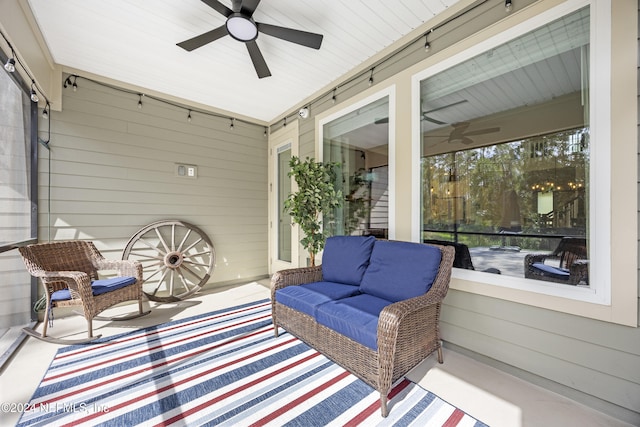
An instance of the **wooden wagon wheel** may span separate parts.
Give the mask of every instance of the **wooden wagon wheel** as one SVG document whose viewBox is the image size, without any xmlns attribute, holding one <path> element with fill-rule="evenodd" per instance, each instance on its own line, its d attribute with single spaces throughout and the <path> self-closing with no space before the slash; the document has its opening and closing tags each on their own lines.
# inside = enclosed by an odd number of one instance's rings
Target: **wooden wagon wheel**
<svg viewBox="0 0 640 427">
<path fill-rule="evenodd" d="M 196 292 L 207 282 L 214 268 L 215 262 L 215 252 L 214 247 L 209 238 L 201 229 L 191 224 L 177 220 L 164 220 L 147 225 L 134 234 L 125 247 L 122 258 L 140 261 L 143 266 L 143 291 L 150 300 L 160 302 L 171 302 L 180 301 Z"/>
</svg>

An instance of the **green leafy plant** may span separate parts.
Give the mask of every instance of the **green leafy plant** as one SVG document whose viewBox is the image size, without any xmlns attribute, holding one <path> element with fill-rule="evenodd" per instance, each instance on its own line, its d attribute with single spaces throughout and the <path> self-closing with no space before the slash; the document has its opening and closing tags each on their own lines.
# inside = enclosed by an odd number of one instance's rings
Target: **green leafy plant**
<svg viewBox="0 0 640 427">
<path fill-rule="evenodd" d="M 324 248 L 325 241 L 329 234 L 322 226 L 322 221 L 332 219 L 335 209 L 341 205 L 342 193 L 335 189 L 335 184 L 337 163 L 327 163 L 317 162 L 312 158 L 307 157 L 303 162 L 297 156 L 292 156 L 288 176 L 294 178 L 298 187 L 297 191 L 290 193 L 284 204 L 284 210 L 292 216 L 292 221 L 299 225 L 304 234 L 300 242 L 309 253 L 311 266 L 315 266 L 315 255 Z"/>
</svg>

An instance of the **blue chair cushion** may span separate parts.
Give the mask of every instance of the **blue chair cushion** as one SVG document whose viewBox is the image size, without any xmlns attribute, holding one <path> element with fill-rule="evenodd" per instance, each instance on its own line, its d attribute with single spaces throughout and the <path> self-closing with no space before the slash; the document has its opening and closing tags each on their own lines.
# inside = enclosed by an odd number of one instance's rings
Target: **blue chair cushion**
<svg viewBox="0 0 640 427">
<path fill-rule="evenodd" d="M 540 271 L 546 276 L 553 277 L 559 279 L 568 280 L 571 272 L 567 269 L 556 267 L 542 263 L 533 263 L 532 267 Z"/>
<path fill-rule="evenodd" d="M 395 302 L 411 298 L 425 294 L 430 289 L 437 274 L 441 259 L 441 251 L 435 247 L 412 242 L 386 241 L 376 241 L 371 256 L 369 266 L 364 274 L 360 288 L 362 292 L 390 301 Z"/>
<path fill-rule="evenodd" d="M 51 300 L 52 302 L 57 301 L 62 301 L 69 300 L 71 299 L 71 295 L 69 289 L 62 289 L 64 290 L 59 290 L 54 292 L 51 296 Z"/>
<path fill-rule="evenodd" d="M 322 266 L 323 280 L 332 282 L 343 283 L 348 285 L 359 286 L 361 282 L 363 275 L 369 264 L 369 259 L 376 239 L 372 236 L 335 236 L 327 238 L 322 258 Z"/>
<path fill-rule="evenodd" d="M 276 301 L 286 306 L 304 313 L 315 318 L 317 307 L 330 301 L 348 297 L 359 294 L 359 289 L 352 285 L 348 285 L 332 282 L 322 281 L 296 286 L 289 286 L 276 291 Z"/>
<path fill-rule="evenodd" d="M 93 295 L 96 296 L 116 290 L 130 285 L 136 283 L 136 278 L 128 276 L 122 276 L 120 277 L 115 277 L 107 279 L 103 279 L 92 281 L 92 287 Z"/>
<path fill-rule="evenodd" d="M 136 282 L 136 277 L 122 276 L 107 279 L 103 279 L 92 281 L 92 292 L 94 296 L 100 295 L 109 292 L 128 286 Z M 69 289 L 55 291 L 51 296 L 51 302 L 60 301 L 71 300 L 71 295 Z"/>
<path fill-rule="evenodd" d="M 363 294 L 355 296 L 333 301 L 320 305 L 317 309 L 316 319 L 318 323 L 354 340 L 359 343 L 374 350 L 377 350 L 377 336 L 378 318 L 383 308 L 391 304 L 391 302 L 371 295 Z"/>
</svg>

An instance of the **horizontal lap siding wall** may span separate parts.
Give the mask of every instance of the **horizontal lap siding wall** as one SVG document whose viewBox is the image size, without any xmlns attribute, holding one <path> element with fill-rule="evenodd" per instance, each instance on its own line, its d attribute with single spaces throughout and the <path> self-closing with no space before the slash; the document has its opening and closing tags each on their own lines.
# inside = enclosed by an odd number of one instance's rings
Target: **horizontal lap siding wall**
<svg viewBox="0 0 640 427">
<path fill-rule="evenodd" d="M 105 256 L 118 259 L 131 236 L 143 226 L 159 220 L 178 219 L 197 225 L 210 237 L 216 249 L 216 266 L 209 283 L 232 282 L 265 276 L 267 272 L 267 138 L 263 135 L 264 127 L 236 121 L 232 131 L 229 118 L 209 116 L 191 111 L 192 121 L 187 120 L 187 110 L 143 97 L 143 108 L 137 108 L 139 96 L 107 87 L 79 78 L 77 91 L 63 89 L 63 112 L 51 112 L 51 151 L 40 147 L 39 158 L 40 205 L 39 226 L 40 240 L 93 239 Z M 175 163 L 196 165 L 198 177 L 194 179 L 176 177 Z M 45 139 L 48 123 L 40 120 L 40 136 Z"/>
</svg>

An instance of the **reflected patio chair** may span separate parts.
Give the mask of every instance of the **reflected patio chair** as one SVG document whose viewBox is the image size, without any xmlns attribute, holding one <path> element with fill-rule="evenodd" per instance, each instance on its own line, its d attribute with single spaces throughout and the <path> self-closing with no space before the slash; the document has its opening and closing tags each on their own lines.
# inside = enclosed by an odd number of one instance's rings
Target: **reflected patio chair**
<svg viewBox="0 0 640 427">
<path fill-rule="evenodd" d="M 588 283 L 588 266 L 586 238 L 564 237 L 561 240 L 556 249 L 550 254 L 527 254 L 524 261 L 525 277 L 527 278 L 576 285 L 580 284 L 581 282 Z"/>
<path fill-rule="evenodd" d="M 24 328 L 25 332 L 34 337 L 48 342 L 66 344 L 74 344 L 92 341 L 101 336 L 93 336 L 92 319 L 107 320 L 128 320 L 150 313 L 143 311 L 142 274 L 142 266 L 138 261 L 120 260 L 106 260 L 92 242 L 76 240 L 35 244 L 18 248 L 27 269 L 32 276 L 39 278 L 44 288 L 46 299 L 46 308 L 42 335 L 30 328 Z M 87 339 L 73 340 L 60 339 L 47 336 L 47 326 L 53 318 L 52 308 L 64 306 L 80 306 L 87 323 L 88 335 Z M 112 318 L 101 318 L 97 315 L 111 306 L 130 300 L 138 300 L 138 313 Z M 97 272 L 102 270 L 115 271 L 116 276 L 100 280 Z"/>
<path fill-rule="evenodd" d="M 428 244 L 432 244 L 446 246 L 453 246 L 455 249 L 455 256 L 453 264 L 453 267 L 470 270 L 475 270 L 469 249 L 467 245 L 462 243 L 433 239 L 424 239 L 423 242 Z M 481 271 L 496 274 L 502 274 L 499 269 L 491 267 Z"/>
</svg>

